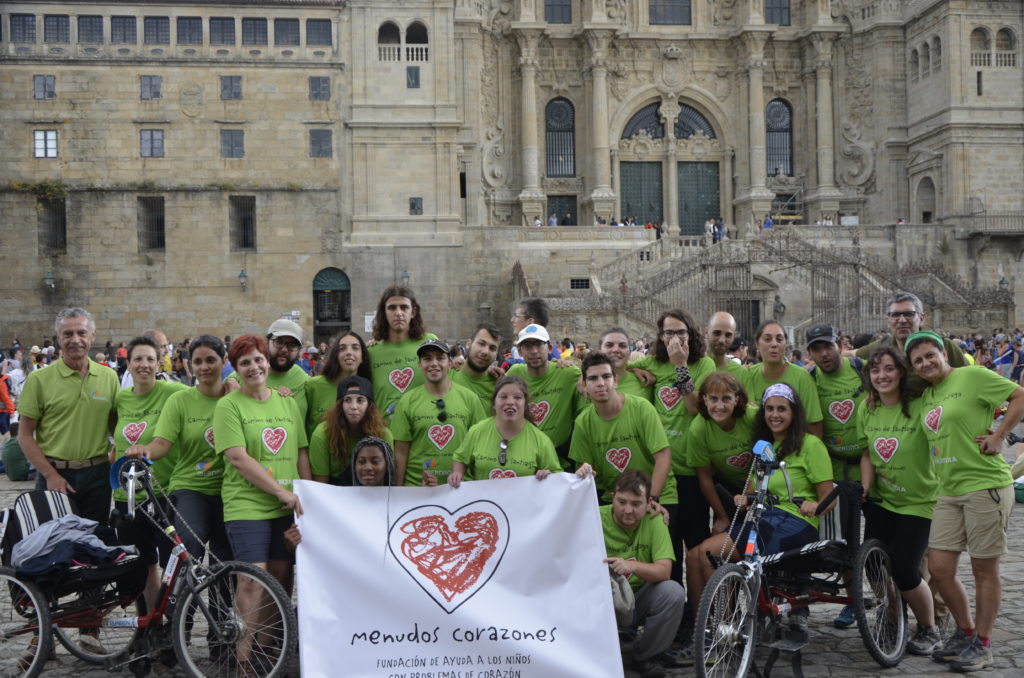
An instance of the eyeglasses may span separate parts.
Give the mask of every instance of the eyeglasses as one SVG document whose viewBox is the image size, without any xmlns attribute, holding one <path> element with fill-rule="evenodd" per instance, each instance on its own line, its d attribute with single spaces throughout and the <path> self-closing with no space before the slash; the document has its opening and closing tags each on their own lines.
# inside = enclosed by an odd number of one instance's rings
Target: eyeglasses
<svg viewBox="0 0 1024 678">
<path fill-rule="evenodd" d="M 433 402 L 440 411 L 437 417 L 439 421 L 443 423 L 447 420 L 447 413 L 445 410 L 445 404 L 443 399 L 439 399 Z"/>
<path fill-rule="evenodd" d="M 888 317 L 893 319 L 904 318 L 910 319 L 917 315 L 917 311 L 910 310 L 912 311 L 892 311 L 887 313 Z"/>
<path fill-rule="evenodd" d="M 505 466 L 507 461 L 507 450 L 509 442 L 507 439 L 502 439 L 499 444 L 499 452 L 498 461 L 501 466 Z"/>
<path fill-rule="evenodd" d="M 683 338 L 688 337 L 688 330 L 684 329 L 682 330 L 663 330 L 661 333 L 663 337 L 670 339 L 674 337 Z"/>
<path fill-rule="evenodd" d="M 530 317 L 530 316 L 523 314 L 519 314 L 517 313 L 512 315 L 511 319 L 514 320 L 518 318 L 520 318 L 525 319 Z"/>
<path fill-rule="evenodd" d="M 281 338 L 275 338 L 272 343 L 275 347 L 280 348 L 286 348 L 291 351 L 298 350 L 301 346 L 300 342 L 291 341 L 287 341 Z"/>
</svg>

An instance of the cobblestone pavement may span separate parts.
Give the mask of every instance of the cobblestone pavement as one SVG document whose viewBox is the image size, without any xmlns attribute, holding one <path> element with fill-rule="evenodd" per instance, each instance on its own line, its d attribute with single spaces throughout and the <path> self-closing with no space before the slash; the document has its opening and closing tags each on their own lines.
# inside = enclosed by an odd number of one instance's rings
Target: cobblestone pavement
<svg viewBox="0 0 1024 678">
<path fill-rule="evenodd" d="M 896 669 L 882 670 L 867 654 L 856 627 L 844 630 L 834 629 L 830 622 L 840 609 L 838 605 L 818 605 L 811 608 L 810 629 L 812 634 L 810 644 L 805 648 L 803 664 L 806 678 L 830 677 L 917 676 L 954 675 L 943 666 L 923 657 L 907 656 Z M 1003 597 L 996 628 L 993 634 L 994 667 L 972 675 L 986 678 L 1007 678 L 1024 676 L 1024 623 L 1024 519 L 1024 506 L 1016 505 L 1010 525 L 1010 553 L 1002 562 Z M 43 675 L 47 678 L 98 678 L 109 675 L 107 671 L 90 666 L 75 659 L 57 644 L 57 659 L 48 663 Z M 32 488 L 33 482 L 12 482 L 0 473 L 0 507 L 11 506 L 18 493 Z M 968 558 L 961 558 L 960 577 L 973 601 L 973 587 Z M 773 671 L 774 676 L 785 677 L 791 675 L 788 663 L 781 657 Z M 156 665 L 151 676 L 179 676 L 179 671 Z M 670 670 L 669 677 L 676 678 L 694 675 L 691 668 Z M 627 678 L 638 678 L 638 674 L 627 672 Z M 765 653 L 760 651 L 759 659 L 763 660 Z"/>
</svg>

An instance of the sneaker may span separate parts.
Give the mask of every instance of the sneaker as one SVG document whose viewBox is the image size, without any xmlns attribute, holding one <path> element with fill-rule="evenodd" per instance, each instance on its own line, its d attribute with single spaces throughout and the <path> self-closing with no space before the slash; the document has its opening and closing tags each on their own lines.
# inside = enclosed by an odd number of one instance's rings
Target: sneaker
<svg viewBox="0 0 1024 678">
<path fill-rule="evenodd" d="M 632 669 L 638 673 L 643 678 L 665 678 L 666 674 L 665 666 L 656 659 L 652 658 L 647 660 L 642 661 L 634 660 L 632 663 Z"/>
<path fill-rule="evenodd" d="M 91 653 L 100 655 L 107 654 L 108 650 L 103 644 L 100 639 L 98 629 L 82 629 L 79 633 L 78 645 L 84 650 Z"/>
<path fill-rule="evenodd" d="M 961 672 L 971 672 L 981 670 L 990 666 L 993 662 L 993 655 L 990 647 L 985 647 L 982 643 L 979 637 L 976 635 L 970 639 L 970 642 L 959 655 L 951 660 L 951 667 L 954 671 Z"/>
<path fill-rule="evenodd" d="M 808 627 L 809 614 L 810 614 L 809 608 L 805 607 L 803 608 L 791 611 L 788 616 L 788 623 L 791 630 L 801 632 L 806 632 Z"/>
<path fill-rule="evenodd" d="M 671 648 L 662 654 L 660 658 L 663 664 L 667 667 L 672 668 L 692 666 L 694 663 L 694 650 L 692 640 Z"/>
<path fill-rule="evenodd" d="M 936 649 L 931 653 L 931 657 L 934 661 L 941 662 L 949 662 L 957 658 L 970 643 L 970 638 L 967 637 L 963 629 L 957 628 L 954 634 L 945 641 L 942 646 Z"/>
<path fill-rule="evenodd" d="M 937 627 L 926 627 L 918 625 L 915 633 L 912 638 L 908 641 L 907 648 L 907 652 L 913 655 L 922 656 L 928 656 L 941 645 L 942 641 Z"/>
<path fill-rule="evenodd" d="M 853 605 L 846 605 L 834 619 L 833 624 L 835 628 L 844 629 L 856 624 L 856 620 Z"/>
</svg>

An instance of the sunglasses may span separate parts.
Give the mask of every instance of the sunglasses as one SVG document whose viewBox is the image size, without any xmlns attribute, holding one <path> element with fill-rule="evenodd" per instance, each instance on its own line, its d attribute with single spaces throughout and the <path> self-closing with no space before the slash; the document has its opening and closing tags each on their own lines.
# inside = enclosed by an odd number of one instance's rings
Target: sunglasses
<svg viewBox="0 0 1024 678">
<path fill-rule="evenodd" d="M 502 439 L 499 444 L 499 452 L 498 461 L 501 466 L 505 466 L 507 462 L 507 450 L 509 442 L 507 439 Z"/>
<path fill-rule="evenodd" d="M 447 413 L 445 410 L 445 404 L 443 399 L 439 399 L 434 402 L 435 405 L 440 411 L 438 415 L 438 421 L 444 423 L 447 419 Z"/>
</svg>

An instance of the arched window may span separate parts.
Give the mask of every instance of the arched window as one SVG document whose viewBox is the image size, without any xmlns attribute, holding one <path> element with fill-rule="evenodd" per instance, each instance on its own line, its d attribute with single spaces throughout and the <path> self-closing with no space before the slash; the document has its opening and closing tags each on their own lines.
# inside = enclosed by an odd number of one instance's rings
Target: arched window
<svg viewBox="0 0 1024 678">
<path fill-rule="evenodd" d="M 380 61 L 400 61 L 401 53 L 401 40 L 400 31 L 397 25 L 389 21 L 382 24 L 378 31 L 378 56 Z"/>
<path fill-rule="evenodd" d="M 940 38 L 936 36 L 933 39 L 931 45 L 931 54 L 932 70 L 935 72 L 941 70 L 942 62 L 942 51 Z"/>
<path fill-rule="evenodd" d="M 775 99 L 767 105 L 765 114 L 766 122 L 767 172 L 771 176 L 780 175 L 793 176 L 792 160 L 793 150 L 793 132 L 792 109 L 788 103 L 781 99 Z"/>
<path fill-rule="evenodd" d="M 912 83 L 917 83 L 919 76 L 919 56 L 918 52 L 915 48 L 911 54 L 909 68 L 909 78 Z"/>
<path fill-rule="evenodd" d="M 420 62 L 429 60 L 428 33 L 426 26 L 420 22 L 416 21 L 409 25 L 406 31 L 406 61 Z"/>
<path fill-rule="evenodd" d="M 920 64 L 921 78 L 925 78 L 929 76 L 930 72 L 930 49 L 929 45 L 926 41 L 921 47 L 920 52 Z"/>
<path fill-rule="evenodd" d="M 935 217 L 936 201 L 936 189 L 933 180 L 929 177 L 925 177 L 918 183 L 916 194 L 916 212 L 915 216 L 918 220 L 918 223 L 932 223 Z"/>
<path fill-rule="evenodd" d="M 656 139 L 664 138 L 665 134 L 665 129 L 660 116 L 659 111 L 660 103 L 655 102 L 639 110 L 630 120 L 625 127 L 622 134 L 622 139 L 629 139 L 637 133 L 644 130 L 651 138 Z"/>
<path fill-rule="evenodd" d="M 698 131 L 700 131 L 709 138 L 716 138 L 714 130 L 706 118 L 697 110 L 686 104 L 681 104 L 681 109 L 674 127 L 674 134 L 677 139 L 684 139 L 688 138 Z"/>
<path fill-rule="evenodd" d="M 987 30 L 979 27 L 973 30 L 970 35 L 970 48 L 971 66 L 991 66 L 991 43 L 989 34 Z"/>
<path fill-rule="evenodd" d="M 327 341 L 338 333 L 351 328 L 351 281 L 344 271 L 331 267 L 320 270 L 313 279 L 314 337 L 315 342 Z"/>
<path fill-rule="evenodd" d="M 571 102 L 564 98 L 555 98 L 548 103 L 545 110 L 546 148 L 546 176 L 551 177 L 575 177 L 575 144 L 574 137 L 575 131 L 574 108 Z"/>
<path fill-rule="evenodd" d="M 1005 67 L 1011 67 L 1016 65 L 1016 39 L 1014 34 L 1009 28 L 1002 28 L 997 32 L 995 41 L 996 55 L 996 66 Z"/>
</svg>

